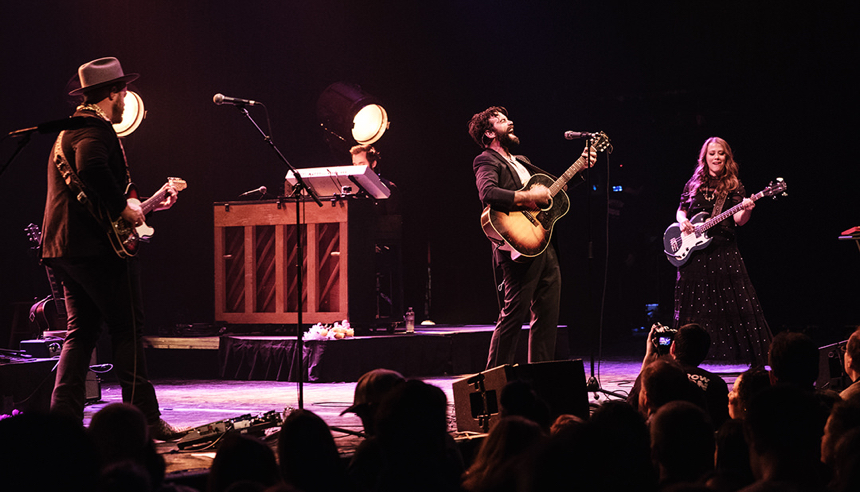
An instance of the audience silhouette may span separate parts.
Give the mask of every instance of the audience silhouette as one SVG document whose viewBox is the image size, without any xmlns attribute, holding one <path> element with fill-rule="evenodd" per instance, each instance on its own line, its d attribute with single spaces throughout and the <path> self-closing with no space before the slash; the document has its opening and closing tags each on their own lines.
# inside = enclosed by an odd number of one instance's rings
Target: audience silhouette
<svg viewBox="0 0 860 492">
<path fill-rule="evenodd" d="M 205 492 L 449 491 L 492 492 L 595 490 L 755 492 L 768 491 L 860 491 L 860 398 L 850 392 L 847 399 L 832 390 L 815 390 L 818 352 L 808 335 L 784 332 L 775 337 L 769 355 L 770 371 L 755 366 L 739 375 L 721 410 L 714 407 L 718 399 L 706 398 L 707 390 L 692 377 L 703 347 L 693 328 L 669 356 L 653 357 L 643 365 L 635 398 L 594 403 L 589 418 L 562 414 L 550 425 L 551 408 L 523 381 L 511 381 L 500 393 L 500 414 L 469 463 L 465 463 L 449 428 L 449 403 L 442 389 L 419 380 L 407 380 L 394 371 L 378 369 L 361 376 L 350 411 L 360 415 L 365 433 L 347 468 L 326 422 L 310 410 L 294 410 L 286 416 L 278 434 L 277 455 L 266 441 L 246 434 L 228 433 L 217 444 Z M 0 421 L 0 472 L 3 490 L 127 492 L 203 492 L 165 481 L 165 461 L 157 452 L 143 414 L 131 404 L 109 404 L 94 415 L 87 429 L 58 415 L 19 414 Z M 721 377 L 710 375 L 707 384 L 720 389 Z M 714 416 L 729 415 L 714 433 Z"/>
<path fill-rule="evenodd" d="M 353 488 L 347 476 L 345 468 L 328 425 L 316 414 L 308 410 L 294 410 L 283 422 L 278 440 L 278 454 L 282 478 L 287 484 L 305 492 L 320 492 L 335 490 L 347 492 Z"/>
</svg>

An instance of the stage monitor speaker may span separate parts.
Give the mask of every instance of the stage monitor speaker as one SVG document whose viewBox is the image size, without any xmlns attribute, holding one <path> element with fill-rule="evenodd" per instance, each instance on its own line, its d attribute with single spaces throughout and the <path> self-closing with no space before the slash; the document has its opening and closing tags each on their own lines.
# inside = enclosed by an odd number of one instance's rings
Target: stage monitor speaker
<svg viewBox="0 0 860 492">
<path fill-rule="evenodd" d="M 517 380 L 528 382 L 538 397 L 548 403 L 551 419 L 563 414 L 573 414 L 587 420 L 589 413 L 585 376 L 582 359 L 565 361 L 557 361 L 520 365 L 504 365 L 455 381 L 452 385 L 458 431 L 487 432 L 500 417 L 500 406 L 499 401 L 502 390 L 509 382 Z"/>
<path fill-rule="evenodd" d="M 819 350 L 819 375 L 815 385 L 816 389 L 831 389 L 839 392 L 851 383 L 844 369 L 844 351 L 847 344 L 848 340 L 820 347 Z"/>
</svg>

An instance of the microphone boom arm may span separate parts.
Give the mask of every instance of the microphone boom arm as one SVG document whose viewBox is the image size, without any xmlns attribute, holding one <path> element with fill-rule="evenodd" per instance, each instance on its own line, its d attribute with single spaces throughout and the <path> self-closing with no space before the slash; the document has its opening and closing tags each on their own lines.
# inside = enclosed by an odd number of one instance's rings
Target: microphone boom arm
<svg viewBox="0 0 860 492">
<path fill-rule="evenodd" d="M 236 106 L 239 111 L 242 112 L 261 134 L 265 140 L 275 152 L 283 163 L 293 172 L 297 179 L 297 187 L 306 190 L 308 194 L 316 203 L 321 208 L 323 205 L 318 195 L 301 177 L 297 169 L 292 166 L 286 158 L 280 151 L 274 143 L 270 136 L 266 134 L 251 116 L 248 111 L 244 106 Z"/>
</svg>

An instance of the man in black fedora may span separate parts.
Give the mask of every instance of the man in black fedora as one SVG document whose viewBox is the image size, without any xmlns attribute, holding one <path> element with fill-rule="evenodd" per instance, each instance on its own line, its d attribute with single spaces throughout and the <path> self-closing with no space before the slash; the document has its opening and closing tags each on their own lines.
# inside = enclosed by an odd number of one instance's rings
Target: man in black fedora
<svg viewBox="0 0 860 492">
<path fill-rule="evenodd" d="M 50 156 L 47 173 L 48 183 L 41 252 L 44 260 L 56 273 L 63 284 L 68 318 L 67 335 L 61 352 L 50 411 L 82 420 L 85 401 L 85 376 L 103 324 L 111 337 L 114 371 L 121 385 L 123 401 L 131 403 L 142 410 L 148 421 L 152 438 L 170 441 L 184 435 L 161 419 L 154 387 L 148 379 L 142 341 L 144 320 L 140 284 L 140 269 L 137 257 L 119 257 L 107 236 L 105 224 L 121 218 L 134 227 L 143 224 L 144 219 L 139 200 L 125 197 L 131 180 L 123 149 L 112 124 L 122 121 L 127 84 L 138 78 L 138 74 L 125 74 L 117 58 L 99 58 L 81 66 L 78 71 L 81 86 L 69 94 L 83 96 L 83 104 L 77 107 L 75 116 L 85 117 L 86 124 L 83 128 L 64 131 L 60 134 Z M 158 210 L 170 208 L 176 202 L 176 190 L 168 185 L 166 199 L 157 206 Z"/>
</svg>

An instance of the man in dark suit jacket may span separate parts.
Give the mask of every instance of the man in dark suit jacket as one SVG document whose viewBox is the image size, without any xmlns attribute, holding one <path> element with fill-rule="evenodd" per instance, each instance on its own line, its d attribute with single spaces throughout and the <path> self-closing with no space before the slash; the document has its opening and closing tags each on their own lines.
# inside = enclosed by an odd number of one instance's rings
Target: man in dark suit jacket
<svg viewBox="0 0 860 492">
<path fill-rule="evenodd" d="M 491 341 L 487 369 L 501 365 L 514 363 L 519 332 L 530 312 L 529 363 L 554 359 L 559 310 L 561 279 L 556 252 L 552 243 L 538 256 L 512 259 L 510 251 L 503 250 L 497 242 L 494 246 L 494 262 L 502 270 L 504 301 Z M 513 155 L 510 150 L 520 142 L 505 108 L 494 106 L 474 115 L 469 123 L 469 134 L 484 151 L 472 161 L 479 195 L 483 204 L 499 211 L 545 208 L 552 201 L 552 194 L 546 186 L 538 184 L 526 190 L 521 189 L 533 174 L 548 174 L 532 164 L 525 156 Z M 586 148 L 582 153 L 592 166 L 596 156 L 596 150 Z"/>
<path fill-rule="evenodd" d="M 177 438 L 183 435 L 161 419 L 154 388 L 148 379 L 142 342 L 143 320 L 139 265 L 136 258 L 120 258 L 115 252 L 101 223 L 84 202 L 94 203 L 112 221 L 122 218 L 134 226 L 144 224 L 144 217 L 139 201 L 124 195 L 130 179 L 123 149 L 112 124 L 121 122 L 127 83 L 137 78 L 137 74 L 124 74 L 117 58 L 102 58 L 82 65 L 79 70 L 81 86 L 69 94 L 84 96 L 84 103 L 77 108 L 75 116 L 85 117 L 85 127 L 62 132 L 48 162 L 48 188 L 44 220 L 41 252 L 45 263 L 54 269 L 63 284 L 68 317 L 67 333 L 59 360 L 50 411 L 82 420 L 85 401 L 85 379 L 92 353 L 98 340 L 102 323 L 106 325 L 112 343 L 114 370 L 122 388 L 123 401 L 137 405 L 147 418 L 152 438 L 164 440 Z M 60 153 L 81 185 L 67 184 L 55 161 Z M 170 208 L 176 200 L 176 191 L 170 184 L 167 198 L 158 206 L 158 210 Z M 85 192 L 87 200 L 80 200 L 79 191 Z"/>
</svg>

